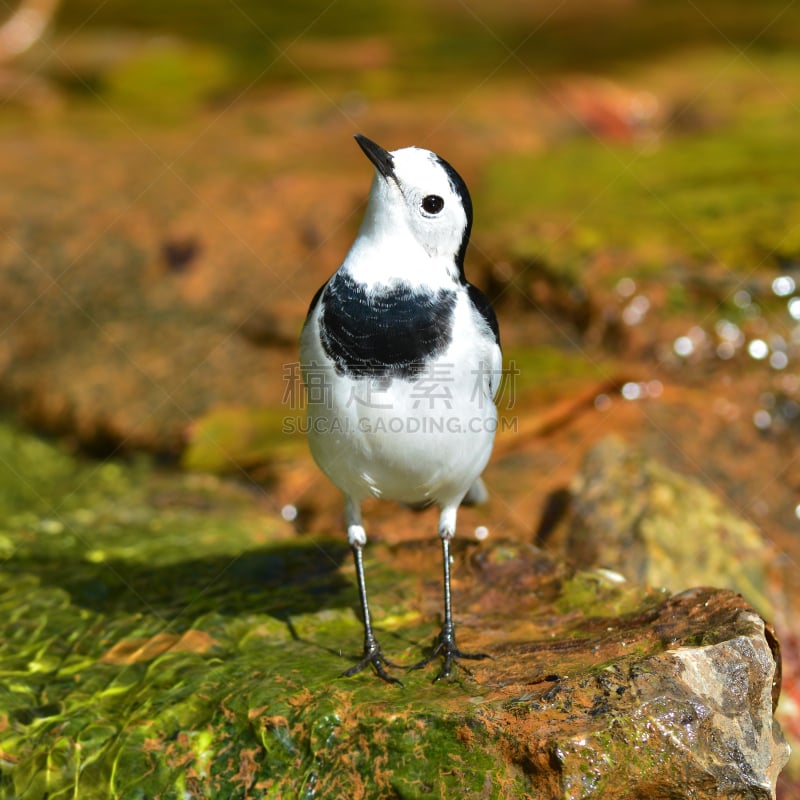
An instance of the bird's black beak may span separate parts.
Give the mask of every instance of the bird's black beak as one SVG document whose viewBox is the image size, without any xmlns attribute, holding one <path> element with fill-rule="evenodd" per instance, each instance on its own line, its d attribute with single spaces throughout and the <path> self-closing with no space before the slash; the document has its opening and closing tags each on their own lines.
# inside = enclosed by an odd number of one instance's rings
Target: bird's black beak
<svg viewBox="0 0 800 800">
<path fill-rule="evenodd" d="M 384 178 L 396 180 L 394 172 L 394 161 L 392 155 L 373 141 L 366 137 L 360 134 L 355 134 L 354 137 L 361 149 L 374 165 L 378 171 Z"/>
</svg>

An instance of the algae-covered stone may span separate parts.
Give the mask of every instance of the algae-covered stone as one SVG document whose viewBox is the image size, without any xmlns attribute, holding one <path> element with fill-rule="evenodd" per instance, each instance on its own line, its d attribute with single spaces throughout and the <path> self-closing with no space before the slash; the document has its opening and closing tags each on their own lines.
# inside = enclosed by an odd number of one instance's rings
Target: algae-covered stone
<svg viewBox="0 0 800 800">
<path fill-rule="evenodd" d="M 712 585 L 739 591 L 764 614 L 771 612 L 767 589 L 767 566 L 774 557 L 771 548 L 753 525 L 727 508 L 723 501 L 697 481 L 680 475 L 610 436 L 590 450 L 571 488 L 571 513 L 566 541 L 567 555 L 581 567 L 596 565 L 621 571 L 629 579 L 677 591 L 699 585 Z"/>
<path fill-rule="evenodd" d="M 147 463 L 114 466 L 113 475 L 98 477 L 104 467 L 75 460 L 45 443 L 0 427 L 0 485 L 11 488 L 0 507 L 3 529 L 13 548 L 0 569 L 0 797 L 27 800 L 62 798 L 362 798 L 438 796 L 476 798 L 770 797 L 787 752 L 771 715 L 778 686 L 779 650 L 745 600 L 726 591 L 699 590 L 674 596 L 626 582 L 607 570 L 577 572 L 532 546 L 508 542 L 456 543 L 452 584 L 461 646 L 495 656 L 434 685 L 435 670 L 397 671 L 405 687 L 388 686 L 367 671 L 347 680 L 341 676 L 361 648 L 353 570 L 344 543 L 295 535 L 232 483 L 154 471 Z M 404 664 L 416 662 L 436 631 L 441 590 L 438 545 L 434 536 L 423 541 L 369 547 L 369 579 L 376 625 L 388 657 Z M 34 482 L 34 464 L 41 475 L 38 498 L 23 490 Z"/>
</svg>

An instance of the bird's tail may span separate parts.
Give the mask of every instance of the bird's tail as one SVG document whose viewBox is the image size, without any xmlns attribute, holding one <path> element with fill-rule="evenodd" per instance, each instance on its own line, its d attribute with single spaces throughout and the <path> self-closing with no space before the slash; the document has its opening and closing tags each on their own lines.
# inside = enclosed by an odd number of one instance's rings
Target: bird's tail
<svg viewBox="0 0 800 800">
<path fill-rule="evenodd" d="M 487 488 L 481 477 L 478 477 L 468 491 L 462 501 L 462 505 L 469 506 L 473 506 L 482 504 L 488 501 L 489 497 L 489 493 Z"/>
</svg>

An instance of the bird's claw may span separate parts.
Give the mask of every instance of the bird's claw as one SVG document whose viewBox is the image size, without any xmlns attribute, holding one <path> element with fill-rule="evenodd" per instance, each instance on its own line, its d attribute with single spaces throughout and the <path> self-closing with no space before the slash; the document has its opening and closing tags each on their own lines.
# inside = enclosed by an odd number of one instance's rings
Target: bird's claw
<svg viewBox="0 0 800 800">
<path fill-rule="evenodd" d="M 415 670 L 425 666 L 441 654 L 444 658 L 442 667 L 433 680 L 434 683 L 451 675 L 453 664 L 460 660 L 481 660 L 492 659 L 492 656 L 486 653 L 465 653 L 457 647 L 454 636 L 443 631 L 439 636 L 430 655 L 408 669 Z"/>
<path fill-rule="evenodd" d="M 403 686 L 403 682 L 392 676 L 386 671 L 385 667 L 401 668 L 401 666 L 388 660 L 383 654 L 379 644 L 374 641 L 365 645 L 364 654 L 359 662 L 346 670 L 342 673 L 343 677 L 350 677 L 364 670 L 368 665 L 372 666 L 376 674 L 383 680 L 388 683 Z"/>
</svg>

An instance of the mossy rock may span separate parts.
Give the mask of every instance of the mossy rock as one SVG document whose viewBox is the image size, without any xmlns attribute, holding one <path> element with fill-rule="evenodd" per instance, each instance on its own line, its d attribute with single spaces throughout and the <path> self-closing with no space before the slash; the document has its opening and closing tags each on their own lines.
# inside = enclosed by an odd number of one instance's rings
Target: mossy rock
<svg viewBox="0 0 800 800">
<path fill-rule="evenodd" d="M 744 797 L 765 797 L 787 755 L 771 715 L 779 684 L 777 644 L 744 599 L 727 591 L 697 590 L 673 597 L 626 582 L 606 571 L 577 573 L 531 546 L 506 542 L 458 544 L 453 571 L 456 616 L 461 647 L 491 652 L 493 660 L 460 666 L 450 680 L 431 682 L 438 667 L 396 672 L 404 686 L 386 685 L 368 670 L 346 679 L 340 674 L 356 660 L 362 637 L 352 570 L 345 543 L 294 534 L 231 482 L 155 471 L 148 463 L 109 466 L 80 462 L 42 442 L 0 427 L 2 522 L 5 556 L 0 581 L 0 796 L 28 800 L 63 798 L 477 797 L 627 797 L 645 787 L 698 786 L 697 796 L 727 780 Z M 378 632 L 388 657 L 407 665 L 418 661 L 436 629 L 440 603 L 439 546 L 434 537 L 401 545 L 369 547 L 368 579 Z M 739 761 L 720 770 L 721 748 L 738 747 Z"/>
</svg>

